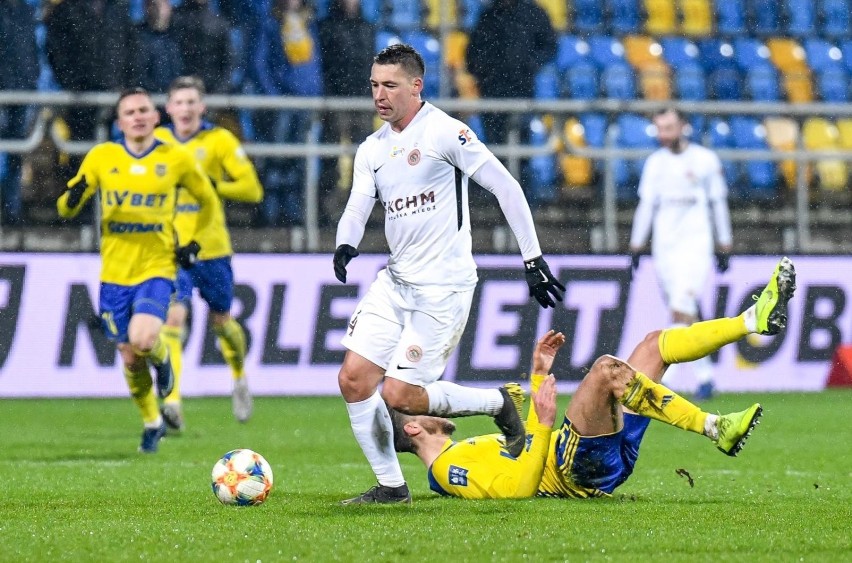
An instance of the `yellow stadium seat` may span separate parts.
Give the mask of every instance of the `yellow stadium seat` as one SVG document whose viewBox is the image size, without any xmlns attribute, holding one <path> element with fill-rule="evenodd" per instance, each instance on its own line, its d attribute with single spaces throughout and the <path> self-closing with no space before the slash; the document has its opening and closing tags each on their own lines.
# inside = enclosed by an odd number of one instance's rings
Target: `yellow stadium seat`
<svg viewBox="0 0 852 563">
<path fill-rule="evenodd" d="M 463 99 L 476 99 L 480 97 L 478 85 L 474 76 L 463 70 L 457 70 L 454 74 L 454 83 L 459 97 Z"/>
<path fill-rule="evenodd" d="M 803 145 L 808 150 L 831 150 L 840 148 L 840 134 L 838 128 L 825 118 L 808 118 L 803 125 Z M 833 159 L 822 159 L 817 161 L 815 166 L 820 188 L 824 190 L 837 192 L 846 188 L 848 177 L 846 162 L 841 160 Z"/>
<path fill-rule="evenodd" d="M 536 3 L 546 12 L 550 19 L 552 27 L 558 31 L 563 31 L 567 30 L 568 25 L 567 2 L 564 0 L 536 0 Z"/>
<path fill-rule="evenodd" d="M 635 68 L 640 70 L 651 67 L 659 67 L 660 64 L 666 65 L 662 58 L 662 47 L 656 40 L 648 36 L 640 35 L 629 35 L 622 38 L 622 43 L 627 61 Z"/>
<path fill-rule="evenodd" d="M 766 129 L 766 141 L 773 150 L 788 152 L 796 149 L 799 141 L 799 127 L 797 122 L 791 118 L 779 117 L 769 117 L 764 120 L 764 125 Z M 783 177 L 788 187 L 793 188 L 797 185 L 797 168 L 794 160 L 780 162 L 780 169 Z"/>
<path fill-rule="evenodd" d="M 805 51 L 797 41 L 793 39 L 776 37 L 768 40 L 766 44 L 770 53 L 770 60 L 783 72 L 804 72 L 810 70 L 807 61 Z"/>
<path fill-rule="evenodd" d="M 451 69 L 466 69 L 466 52 L 469 41 L 469 37 L 467 33 L 457 30 L 449 32 L 446 36 L 443 52 L 444 54 L 444 64 Z"/>
<path fill-rule="evenodd" d="M 569 154 L 561 153 L 559 159 L 560 166 L 563 176 L 565 190 L 569 190 L 579 187 L 585 187 L 591 185 L 593 180 L 593 165 L 590 159 Z M 565 123 L 563 130 L 566 143 L 573 146 L 585 148 L 586 144 L 583 126 L 574 118 L 569 118 Z"/>
<path fill-rule="evenodd" d="M 848 150 L 852 150 L 852 118 L 843 118 L 837 120 L 836 126 L 838 127 L 839 137 L 838 145 L 841 149 Z"/>
<path fill-rule="evenodd" d="M 660 66 L 656 68 L 649 67 L 640 71 L 639 78 L 640 89 L 645 100 L 670 100 L 672 96 L 672 88 L 669 70 L 667 66 Z"/>
<path fill-rule="evenodd" d="M 814 100 L 813 88 L 810 73 L 806 71 L 800 71 L 798 72 L 788 72 L 784 73 L 782 79 L 787 100 L 792 103 L 808 103 Z"/>
<path fill-rule="evenodd" d="M 686 35 L 698 37 L 699 36 L 707 36 L 711 34 L 713 26 L 712 13 L 712 9 L 709 0 L 680 0 L 680 9 L 682 17 L 682 32 Z"/>
<path fill-rule="evenodd" d="M 445 2 L 442 0 L 425 0 L 425 5 L 429 14 L 426 19 L 426 27 L 436 30 L 441 28 L 442 18 L 448 27 L 457 27 L 457 8 L 455 0 L 450 0 L 446 2 L 446 14 L 442 14 L 442 6 Z"/>
<path fill-rule="evenodd" d="M 676 12 L 674 0 L 644 0 L 645 9 L 648 16 L 645 25 L 646 32 L 653 35 L 661 35 L 672 34 L 677 31 L 676 18 Z"/>
</svg>

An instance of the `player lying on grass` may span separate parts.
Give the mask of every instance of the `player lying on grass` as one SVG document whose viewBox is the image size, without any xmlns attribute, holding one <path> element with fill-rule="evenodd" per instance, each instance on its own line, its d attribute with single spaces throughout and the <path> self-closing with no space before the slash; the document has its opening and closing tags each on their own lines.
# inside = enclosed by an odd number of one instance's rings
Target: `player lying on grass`
<svg viewBox="0 0 852 563">
<path fill-rule="evenodd" d="M 786 326 L 787 303 L 795 291 L 795 270 L 792 262 L 785 257 L 780 262 L 754 305 L 735 318 L 722 318 L 649 333 L 625 362 L 608 354 L 597 359 L 578 387 L 567 408 L 562 426 L 551 433 L 556 407 L 555 379 L 549 372 L 558 349 L 566 342 L 563 334 L 551 330 L 539 340 L 534 350 L 531 380 L 532 402 L 527 421 L 527 445 L 517 459 L 508 454 L 499 435 L 479 436 L 456 442 L 450 439 L 455 427 L 449 419 L 394 414 L 396 450 L 415 453 L 428 468 L 429 487 L 440 494 L 465 498 L 524 498 L 532 495 L 582 498 L 609 495 L 629 477 L 637 460 L 639 445 L 651 418 L 708 437 L 724 454 L 736 456 L 763 412 L 759 403 L 743 411 L 724 415 L 709 414 L 659 383 L 668 365 L 695 360 L 753 333 L 776 335 Z"/>
</svg>

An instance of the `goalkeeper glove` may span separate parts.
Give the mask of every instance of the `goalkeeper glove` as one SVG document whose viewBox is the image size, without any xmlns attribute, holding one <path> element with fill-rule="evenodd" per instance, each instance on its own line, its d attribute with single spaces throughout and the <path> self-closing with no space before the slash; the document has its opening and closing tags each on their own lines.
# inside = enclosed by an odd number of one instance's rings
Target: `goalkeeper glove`
<svg viewBox="0 0 852 563">
<path fill-rule="evenodd" d="M 715 258 L 716 256 L 716 268 L 719 273 L 725 273 L 729 269 L 729 265 L 730 255 L 725 252 L 717 252 Z"/>
<path fill-rule="evenodd" d="M 549 267 L 542 256 L 525 261 L 525 275 L 529 288 L 529 296 L 535 298 L 543 308 L 551 307 L 555 307 L 554 298 L 561 302 L 563 299 L 564 285 L 557 280 L 550 271 Z"/>
<path fill-rule="evenodd" d="M 84 176 L 68 189 L 68 196 L 66 202 L 69 208 L 74 208 L 78 206 L 84 193 L 88 186 L 85 176 Z"/>
<path fill-rule="evenodd" d="M 342 244 L 336 249 L 333 260 L 334 268 L 336 278 L 342 283 L 346 283 L 347 273 L 346 267 L 352 258 L 359 256 L 359 251 L 350 245 L 346 244 Z"/>
<path fill-rule="evenodd" d="M 192 241 L 184 246 L 178 248 L 176 252 L 177 260 L 180 266 L 185 269 L 191 268 L 197 261 L 199 253 L 201 249 L 200 245 L 196 241 Z"/>
</svg>

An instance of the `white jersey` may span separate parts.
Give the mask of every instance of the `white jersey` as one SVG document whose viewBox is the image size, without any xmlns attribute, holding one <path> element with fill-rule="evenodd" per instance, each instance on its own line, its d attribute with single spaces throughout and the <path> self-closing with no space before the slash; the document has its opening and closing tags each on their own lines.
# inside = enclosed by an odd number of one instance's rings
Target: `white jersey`
<svg viewBox="0 0 852 563">
<path fill-rule="evenodd" d="M 353 191 L 379 200 L 385 209 L 385 232 L 390 251 L 387 270 L 395 281 L 414 286 L 435 285 L 450 289 L 464 290 L 474 287 L 477 281 L 476 266 L 473 259 L 468 194 L 468 178 L 494 156 L 465 124 L 428 103 L 424 103 L 412 121 L 400 132 L 396 132 L 386 123 L 361 144 L 356 154 L 354 166 Z"/>
<path fill-rule="evenodd" d="M 721 162 L 716 154 L 703 146 L 691 143 L 680 153 L 674 153 L 667 148 L 658 149 L 648 157 L 643 169 L 639 187 L 640 204 L 635 216 L 630 244 L 634 247 L 645 246 L 653 221 L 652 253 L 655 258 L 681 256 L 698 254 L 709 258 L 714 252 L 714 226 L 718 243 L 725 245 L 730 244 L 731 236 L 730 222 L 727 206 L 727 188 L 722 173 Z"/>
</svg>

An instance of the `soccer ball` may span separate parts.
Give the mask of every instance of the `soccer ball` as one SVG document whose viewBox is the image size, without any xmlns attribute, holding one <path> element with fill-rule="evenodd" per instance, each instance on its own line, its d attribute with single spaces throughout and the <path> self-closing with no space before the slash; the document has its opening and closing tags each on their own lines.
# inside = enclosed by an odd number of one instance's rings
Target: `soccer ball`
<svg viewBox="0 0 852 563">
<path fill-rule="evenodd" d="M 273 485 L 273 475 L 271 467 L 263 456 L 249 449 L 236 449 L 227 453 L 214 465 L 211 476 L 212 482 L 212 489 L 219 501 L 226 505 L 236 505 L 241 506 L 258 505 L 264 502 L 268 496 Z"/>
</svg>

